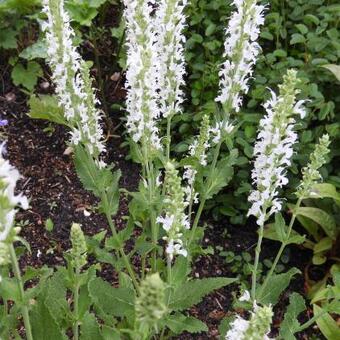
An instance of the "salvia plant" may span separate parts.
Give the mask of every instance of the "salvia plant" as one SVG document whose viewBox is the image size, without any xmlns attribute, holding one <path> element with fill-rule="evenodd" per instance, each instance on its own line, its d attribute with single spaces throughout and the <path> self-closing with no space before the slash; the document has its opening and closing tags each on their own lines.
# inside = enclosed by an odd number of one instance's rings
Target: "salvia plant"
<svg viewBox="0 0 340 340">
<path fill-rule="evenodd" d="M 92 84 L 89 65 L 83 60 L 74 44 L 74 33 L 62 0 L 43 0 L 45 20 L 42 24 L 46 34 L 47 52 L 59 108 L 53 120 L 68 126 L 71 136 L 69 144 L 73 151 L 76 171 L 85 188 L 98 198 L 98 210 L 107 220 L 108 230 L 91 237 L 84 235 L 81 225 L 73 222 L 70 233 L 71 247 L 64 255 L 65 265 L 54 268 L 29 269 L 21 276 L 14 244 L 17 240 L 30 248 L 18 235 L 20 230 L 13 225 L 17 207 L 28 208 L 27 198 L 13 194 L 19 173 L 0 154 L 0 259 L 2 279 L 0 286 L 2 302 L 0 333 L 3 338 L 18 338 L 23 335 L 22 321 L 27 339 L 137 339 L 168 338 L 186 331 L 196 333 L 208 330 L 203 322 L 185 313 L 187 309 L 201 301 L 204 296 L 214 290 L 235 282 L 234 278 L 219 277 L 190 280 L 191 265 L 195 256 L 204 252 L 200 243 L 203 233 L 201 215 L 207 201 L 227 186 L 232 177 L 238 149 L 234 148 L 233 133 L 238 127 L 238 113 L 242 108 L 242 96 L 248 91 L 254 66 L 261 49 L 257 42 L 267 9 L 254 0 L 236 0 L 232 2 L 234 10 L 225 33 L 224 62 L 221 66 L 219 89 L 213 114 L 203 116 L 200 128 L 183 159 L 175 159 L 172 154 L 171 143 L 172 118 L 182 113 L 185 94 L 184 28 L 186 0 L 124 0 L 126 27 L 127 66 L 126 79 L 126 125 L 131 152 L 140 166 L 140 181 L 135 192 L 123 192 L 130 197 L 129 210 L 124 230 L 117 230 L 114 217 L 118 210 L 120 194 L 119 185 L 120 171 L 105 163 L 105 147 L 99 102 Z M 254 150 L 253 189 L 249 195 L 251 206 L 248 214 L 255 217 L 259 229 L 250 292 L 244 291 L 239 301 L 247 312 L 233 317 L 223 335 L 227 339 L 269 339 L 273 316 L 273 309 L 281 293 L 299 271 L 295 267 L 283 274 L 275 274 L 275 268 L 286 246 L 291 243 L 302 243 L 305 238 L 292 230 L 303 200 L 316 194 L 322 177 L 318 169 L 327 161 L 329 138 L 323 135 L 302 172 L 302 180 L 296 191 L 297 203 L 291 208 L 292 216 L 288 227 L 280 211 L 285 206 L 279 190 L 288 183 L 288 172 L 298 137 L 295 127 L 305 115 L 304 102 L 298 99 L 298 76 L 295 70 L 287 70 L 278 94 L 271 90 L 271 97 L 264 105 L 266 113 L 260 122 Z M 271 269 L 264 275 L 258 276 L 262 239 L 269 236 L 282 243 Z M 294 304 L 303 298 L 297 295 L 289 307 L 279 336 L 286 334 L 293 338 L 295 333 L 307 327 L 323 313 L 316 314 L 312 320 L 301 326 L 296 320 Z M 101 267 L 103 263 L 113 265 L 118 279 L 114 285 L 101 278 Z M 135 229 L 139 230 L 137 239 L 126 247 Z M 274 216 L 275 224 L 269 223 Z"/>
</svg>

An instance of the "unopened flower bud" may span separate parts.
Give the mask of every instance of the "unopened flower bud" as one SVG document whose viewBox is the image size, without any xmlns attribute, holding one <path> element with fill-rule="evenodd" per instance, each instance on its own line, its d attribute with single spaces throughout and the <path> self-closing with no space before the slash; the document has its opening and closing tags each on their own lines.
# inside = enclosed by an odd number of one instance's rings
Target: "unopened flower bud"
<svg viewBox="0 0 340 340">
<path fill-rule="evenodd" d="M 141 282 L 140 291 L 140 295 L 137 297 L 135 307 L 137 321 L 141 324 L 147 324 L 150 328 L 154 325 L 163 317 L 167 310 L 165 303 L 165 284 L 160 277 L 158 273 L 153 274 L 148 276 Z"/>
<path fill-rule="evenodd" d="M 81 269 L 87 262 L 87 247 L 85 239 L 84 234 L 79 224 L 75 223 L 73 223 L 71 229 L 71 237 L 72 247 L 71 251 L 72 259 L 73 266 L 78 269 Z"/>
</svg>

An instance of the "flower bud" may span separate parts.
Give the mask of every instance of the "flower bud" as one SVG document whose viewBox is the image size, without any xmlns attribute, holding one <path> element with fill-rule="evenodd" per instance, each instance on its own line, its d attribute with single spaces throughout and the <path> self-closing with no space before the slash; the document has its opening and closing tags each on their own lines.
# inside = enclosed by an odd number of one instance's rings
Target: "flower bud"
<svg viewBox="0 0 340 340">
<path fill-rule="evenodd" d="M 73 222 L 71 229 L 71 236 L 70 234 L 72 246 L 71 253 L 73 266 L 77 269 L 81 269 L 87 262 L 87 247 L 84 235 L 82 230 L 80 226 L 80 224 L 74 223 Z"/>
</svg>

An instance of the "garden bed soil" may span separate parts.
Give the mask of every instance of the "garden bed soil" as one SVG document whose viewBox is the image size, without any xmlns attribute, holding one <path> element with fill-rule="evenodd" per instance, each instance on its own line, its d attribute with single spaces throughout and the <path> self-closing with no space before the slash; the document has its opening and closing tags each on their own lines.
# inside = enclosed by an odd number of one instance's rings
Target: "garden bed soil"
<svg viewBox="0 0 340 340">
<path fill-rule="evenodd" d="M 88 236 L 108 229 L 105 218 L 93 210 L 97 202 L 95 198 L 83 188 L 76 175 L 72 159 L 72 155 L 65 153 L 68 134 L 63 127 L 50 124 L 44 121 L 32 120 L 27 115 L 26 96 L 8 82 L 1 93 L 0 113 L 2 118 L 7 118 L 9 122 L 5 132 L 7 143 L 7 156 L 12 164 L 17 167 L 23 177 L 18 186 L 18 191 L 22 192 L 30 198 L 30 209 L 17 213 L 17 219 L 23 223 L 21 235 L 31 244 L 31 253 L 21 257 L 20 264 L 22 271 L 28 266 L 39 267 L 43 265 L 56 266 L 64 263 L 63 253 L 70 247 L 69 234 L 72 222 L 80 223 Z M 209 326 L 209 332 L 195 335 L 184 333 L 176 339 L 213 339 L 218 337 L 218 326 L 222 319 L 228 315 L 236 286 L 234 285 L 218 290 L 204 298 L 203 302 L 190 309 L 190 314 L 204 321 Z M 226 221 L 214 222 L 206 215 L 206 221 L 209 226 L 204 237 L 204 245 L 231 250 L 236 254 L 254 249 L 257 237 L 254 226 L 229 226 Z M 120 146 L 124 139 L 122 128 L 115 132 L 116 136 L 110 139 L 108 147 L 108 161 L 113 163 L 122 170 L 121 187 L 133 191 L 137 186 L 139 179 L 138 165 L 126 160 L 126 151 Z M 215 251 L 215 255 L 201 256 L 195 260 L 192 276 L 198 278 L 214 276 L 235 276 L 228 269 L 226 262 Z M 282 296 L 279 304 L 276 309 L 276 318 L 273 329 L 274 334 L 282 319 L 289 295 L 293 291 L 304 292 L 303 279 L 301 275 Z M 114 221 L 118 229 L 124 228 L 124 217 L 128 212 L 128 203 L 126 198 L 122 196 L 119 211 Z M 298 267 L 303 271 L 309 258 L 303 251 L 298 250 L 289 265 Z M 100 275 L 114 285 L 117 281 L 116 273 L 110 266 L 104 265 Z M 276 245 L 265 240 L 265 257 L 275 253 Z M 44 225 L 49 218 L 53 221 L 53 231 L 47 231 Z M 299 339 L 310 339 L 311 330 L 299 335 Z M 229 237 L 224 236 L 227 225 Z M 309 311 L 303 318 L 307 320 Z M 138 258 L 134 264 L 138 267 Z"/>
</svg>

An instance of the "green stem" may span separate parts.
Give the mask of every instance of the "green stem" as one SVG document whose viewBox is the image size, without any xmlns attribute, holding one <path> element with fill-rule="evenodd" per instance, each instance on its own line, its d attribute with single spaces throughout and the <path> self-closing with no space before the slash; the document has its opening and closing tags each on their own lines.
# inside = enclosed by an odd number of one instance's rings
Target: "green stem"
<svg viewBox="0 0 340 340">
<path fill-rule="evenodd" d="M 320 312 L 319 314 L 315 315 L 308 321 L 301 325 L 300 326 L 296 332 L 300 332 L 311 326 L 318 318 L 326 314 L 328 312 L 324 310 L 325 311 Z"/>
<path fill-rule="evenodd" d="M 189 240 L 188 245 L 190 245 L 193 240 L 201 215 L 203 211 L 206 200 L 206 193 L 202 194 L 198 210 L 195 216 L 194 222 L 191 231 Z M 205 183 L 204 187 L 209 190 L 210 187 L 213 179 L 212 176 L 216 166 L 222 143 L 221 139 L 218 144 L 216 146 L 214 150 L 214 154 L 213 159 L 208 176 Z"/>
<path fill-rule="evenodd" d="M 139 293 L 139 287 L 137 279 L 135 273 L 127 256 L 122 246 L 120 246 L 118 250 L 120 255 L 123 260 L 125 266 L 133 282 L 135 288 L 138 293 Z M 105 214 L 114 238 L 115 238 L 118 244 L 119 244 L 120 241 L 119 241 L 117 232 L 112 219 L 109 209 L 107 196 L 108 195 L 104 194 L 102 195 L 102 199 L 104 206 Z"/>
<path fill-rule="evenodd" d="M 27 340 L 33 340 L 32 332 L 31 327 L 28 310 L 27 305 L 24 303 L 25 299 L 24 289 L 22 279 L 20 272 L 19 266 L 13 244 L 9 244 L 9 249 L 13 270 L 14 274 L 18 284 L 21 302 L 22 302 L 21 312 L 23 317 Z"/>
<path fill-rule="evenodd" d="M 74 289 L 74 311 L 75 323 L 73 327 L 73 338 L 74 340 L 78 340 L 79 338 L 79 294 L 79 275 L 80 273 L 79 268 L 76 268 L 76 272 L 75 276 L 76 282 Z"/>
<path fill-rule="evenodd" d="M 274 272 L 279 260 L 280 259 L 289 239 L 297 214 L 296 211 L 297 211 L 301 204 L 302 200 L 303 199 L 299 198 L 294 208 L 292 216 L 288 227 L 286 239 L 282 242 L 279 250 L 274 261 L 272 266 L 265 279 L 262 285 L 260 290 L 260 294 L 263 292 L 269 281 Z"/>
<path fill-rule="evenodd" d="M 264 226 L 263 224 L 260 226 L 258 240 L 257 245 L 255 251 L 255 257 L 254 266 L 252 274 L 252 285 L 251 292 L 252 300 L 255 301 L 256 299 L 256 286 L 257 276 L 257 272 L 259 261 L 259 260 L 261 249 L 262 242 L 263 238 Z"/>
<path fill-rule="evenodd" d="M 171 115 L 167 117 L 167 126 L 166 143 L 166 164 L 170 159 L 170 155 L 171 137 L 171 121 L 172 117 Z"/>
</svg>

